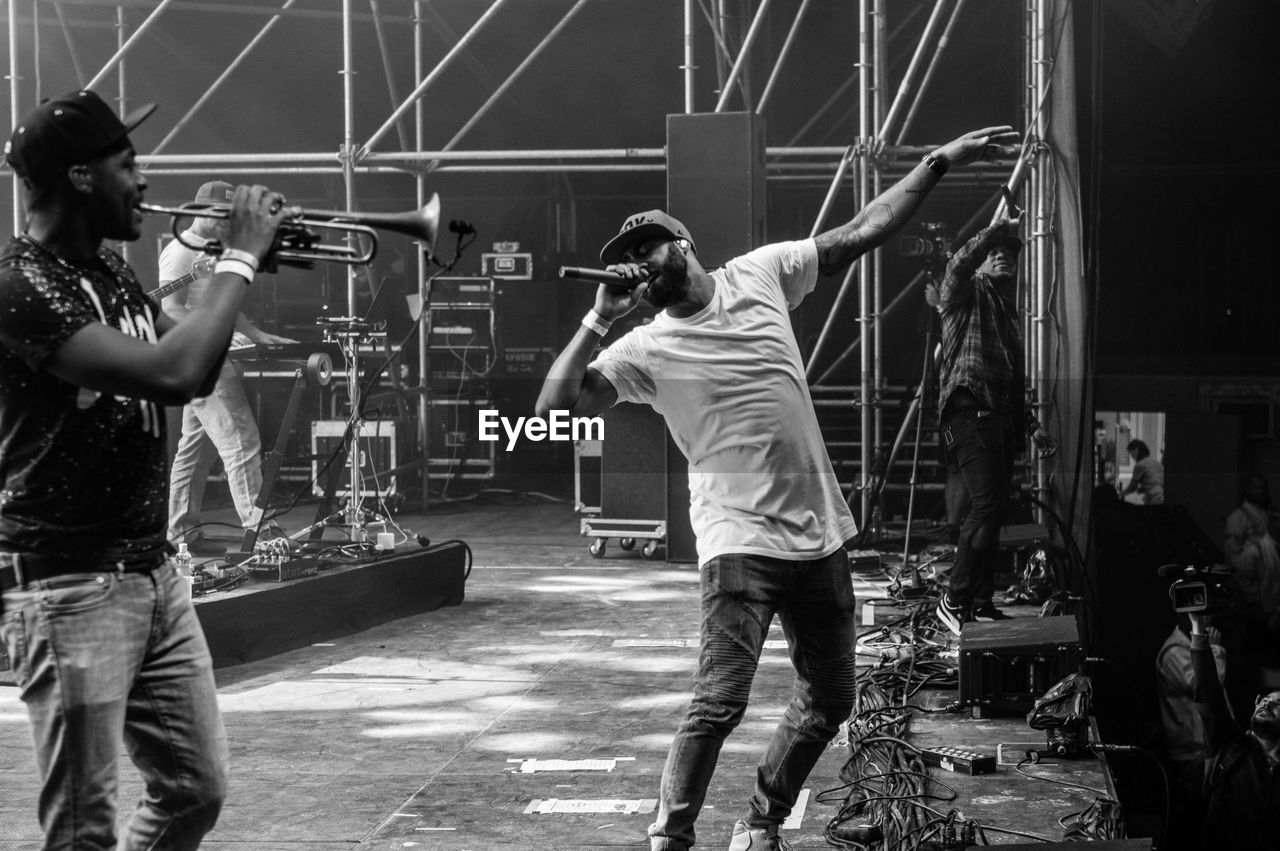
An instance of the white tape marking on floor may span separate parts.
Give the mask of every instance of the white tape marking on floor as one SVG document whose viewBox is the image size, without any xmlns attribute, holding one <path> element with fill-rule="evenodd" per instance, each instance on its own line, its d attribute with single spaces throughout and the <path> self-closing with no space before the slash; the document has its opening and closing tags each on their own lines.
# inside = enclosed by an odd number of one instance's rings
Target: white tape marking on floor
<svg viewBox="0 0 1280 851">
<path fill-rule="evenodd" d="M 804 816 L 810 794 L 810 790 L 806 788 L 801 791 L 793 808 L 791 813 L 785 821 L 780 825 L 780 829 L 793 830 L 799 830 Z"/>
<path fill-rule="evenodd" d="M 654 812 L 657 805 L 657 799 L 533 799 L 524 810 L 524 814 L 562 814 L 607 813 L 630 814 Z"/>
<path fill-rule="evenodd" d="M 539 759 L 535 758 L 515 759 L 508 759 L 507 763 L 520 763 L 518 771 L 525 774 L 546 771 L 612 771 L 620 761 L 634 761 L 635 757 L 619 757 L 617 758 L 569 760 L 565 759 Z"/>
<path fill-rule="evenodd" d="M 676 639 L 615 639 L 611 645 L 615 647 L 688 647 L 697 646 L 698 639 L 684 638 Z"/>
</svg>

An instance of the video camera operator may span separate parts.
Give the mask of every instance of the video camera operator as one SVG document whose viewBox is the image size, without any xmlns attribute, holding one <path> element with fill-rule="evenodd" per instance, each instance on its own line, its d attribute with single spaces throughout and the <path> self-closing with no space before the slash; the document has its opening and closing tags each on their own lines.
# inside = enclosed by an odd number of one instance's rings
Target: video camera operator
<svg viewBox="0 0 1280 851">
<path fill-rule="evenodd" d="M 1188 613 L 1191 624 L 1191 645 L 1195 706 L 1205 732 L 1203 747 L 1205 817 L 1201 837 L 1202 849 L 1270 849 L 1280 848 L 1280 710 L 1280 689 L 1259 692 L 1246 729 L 1242 730 L 1230 714 L 1224 689 L 1219 682 L 1205 615 L 1201 612 Z"/>
</svg>

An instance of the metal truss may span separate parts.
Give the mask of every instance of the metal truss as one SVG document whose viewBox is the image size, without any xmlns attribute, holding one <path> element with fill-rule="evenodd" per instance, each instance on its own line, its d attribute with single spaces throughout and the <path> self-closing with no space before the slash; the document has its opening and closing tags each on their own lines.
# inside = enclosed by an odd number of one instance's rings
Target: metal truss
<svg viewBox="0 0 1280 851">
<path fill-rule="evenodd" d="M 544 150 L 467 150 L 462 143 L 522 75 L 538 62 L 591 0 L 566 0 L 561 16 L 446 144 L 425 150 L 423 100 L 450 66 L 474 62 L 467 50 L 480 33 L 500 25 L 512 0 L 491 0 L 465 33 L 455 34 L 429 0 L 342 0 L 340 10 L 302 9 L 296 0 L 274 0 L 279 5 L 217 4 L 170 0 L 7 0 L 11 127 L 41 93 L 27 85 L 19 64 L 19 30 L 28 25 L 36 48 L 33 78 L 38 82 L 41 34 L 55 19 L 82 85 L 101 89 L 114 78 L 121 112 L 130 99 L 125 61 L 158 19 L 195 10 L 259 18 L 263 23 L 155 148 L 139 157 L 148 174 L 217 176 L 223 174 L 341 174 L 349 210 L 357 207 L 357 184 L 366 175 L 394 173 L 413 181 L 419 206 L 426 202 L 428 176 L 443 172 L 664 172 L 665 148 L 624 147 Z M 818 234 L 847 183 L 857 209 L 935 146 L 906 144 L 921 104 L 966 7 L 966 0 L 934 0 L 906 71 L 890 98 L 888 46 L 891 35 L 887 0 L 856 0 L 859 31 L 856 66 L 788 144 L 766 149 L 771 184 L 802 182 L 828 191 L 810 231 Z M 338 152 L 238 153 L 168 153 L 173 140 L 274 28 L 303 17 L 331 19 L 342 31 L 343 121 Z M 960 239 L 974 231 L 1004 185 L 1022 197 L 1031 236 L 1023 255 L 1021 306 L 1026 317 L 1027 370 L 1037 412 L 1051 407 L 1051 330 L 1047 319 L 1055 266 L 1054 184 L 1045 166 L 1052 154 L 1046 138 L 1051 68 L 1056 56 L 1051 19 L 1064 0 L 1022 0 L 1022 115 L 1025 144 L 1010 176 L 1008 164 L 966 169 L 947 176 L 947 185 L 989 200 L 961 231 Z M 683 39 L 683 110 L 691 113 L 710 87 L 717 112 L 742 105 L 762 115 L 774 98 L 781 71 L 794 56 L 802 23 L 812 14 L 812 0 L 781 10 L 775 0 L 681 0 L 681 28 L 666 30 Z M 857 357 L 862 436 L 859 481 L 852 485 L 867 512 L 867 479 L 876 449 L 884 445 L 882 321 L 922 279 L 920 275 L 886 306 L 879 251 L 867 255 L 847 273 L 806 367 L 812 384 L 822 387 L 847 360 Z M 354 117 L 353 22 L 373 20 L 392 107 L 374 133 L 358 139 Z M 116 53 L 90 77 L 79 65 L 76 27 L 68 11 L 89 6 L 115 9 Z M 796 144 L 811 126 L 845 102 L 851 89 L 856 95 L 859 137 L 847 145 L 805 147 Z M 413 89 L 405 95 L 396 90 L 385 30 L 389 24 L 413 27 Z M 772 58 L 762 56 L 766 25 L 794 9 L 789 28 Z M 822 358 L 835 342 L 856 294 L 856 339 L 834 358 Z M 451 48 L 428 69 L 422 41 L 426 30 L 452 38 Z M 772 65 L 757 98 L 747 91 L 744 75 L 750 63 Z M 710 32 L 714 85 L 696 62 L 695 45 Z M 426 368 L 421 378 L 419 439 L 426 445 Z M 1033 469 L 1036 495 L 1047 493 L 1045 464 Z M 355 313 L 357 281 L 352 269 L 347 285 L 348 312 Z M 126 11 L 146 10 L 145 20 L 126 34 Z M 12 206 L 15 232 L 21 229 L 22 213 L 15 179 Z M 929 6 L 925 1 L 905 10 L 902 25 Z M 423 252 L 418 252 L 420 286 L 429 275 Z"/>
</svg>

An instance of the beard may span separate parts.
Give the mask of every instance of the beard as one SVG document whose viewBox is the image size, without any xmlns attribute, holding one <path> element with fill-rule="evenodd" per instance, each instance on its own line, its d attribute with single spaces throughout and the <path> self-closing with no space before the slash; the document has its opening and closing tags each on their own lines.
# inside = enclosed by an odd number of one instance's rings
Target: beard
<svg viewBox="0 0 1280 851">
<path fill-rule="evenodd" d="M 656 276 L 651 279 L 649 287 L 644 296 L 655 308 L 663 309 L 681 301 L 687 296 L 690 286 L 686 256 L 678 249 L 669 248 Z"/>
</svg>

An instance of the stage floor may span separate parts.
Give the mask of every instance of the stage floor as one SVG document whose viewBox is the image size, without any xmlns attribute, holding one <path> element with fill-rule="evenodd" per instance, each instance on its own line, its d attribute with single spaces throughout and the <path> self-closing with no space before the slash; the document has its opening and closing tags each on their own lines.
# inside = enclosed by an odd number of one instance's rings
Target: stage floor
<svg viewBox="0 0 1280 851">
<path fill-rule="evenodd" d="M 400 526 L 435 543 L 463 539 L 475 554 L 464 602 L 216 672 L 232 753 L 231 789 L 221 819 L 203 847 L 267 851 L 337 849 L 565 849 L 648 848 L 645 834 L 670 738 L 687 702 L 696 658 L 698 575 L 695 566 L 649 561 L 611 545 L 603 560 L 590 556 L 571 505 L 503 495 L 395 517 Z M 746 720 L 726 745 L 699 825 L 699 848 L 724 848 L 752 790 L 755 762 L 790 696 L 792 674 L 785 650 L 771 645 L 763 657 Z M 1084 809 L 1098 795 L 1032 780 L 1003 765 L 995 775 L 976 777 L 938 772 L 962 794 L 954 806 L 987 823 L 1061 839 L 1057 818 Z M 0 686 L 0 851 L 38 848 L 32 752 L 24 709 L 13 686 Z M 961 746 L 995 754 L 997 743 L 1040 741 L 1020 718 L 975 720 L 963 714 L 921 717 L 913 726 L 915 744 Z M 819 791 L 836 787 L 848 750 L 836 744 L 826 754 L 809 780 L 811 795 L 799 827 L 782 833 L 798 849 L 828 848 L 821 833 L 837 806 L 812 799 Z M 1035 772 L 1103 790 L 1096 763 L 1037 768 Z M 126 759 L 120 799 L 126 811 L 140 795 L 140 781 Z M 886 582 L 858 576 L 859 601 L 883 595 Z M 286 531 L 306 526 L 314 507 L 282 519 Z M 527 760 L 601 761 L 568 767 Z M 940 705 L 956 698 L 953 691 L 929 696 Z M 992 843 L 1025 841 L 993 834 Z"/>
</svg>

